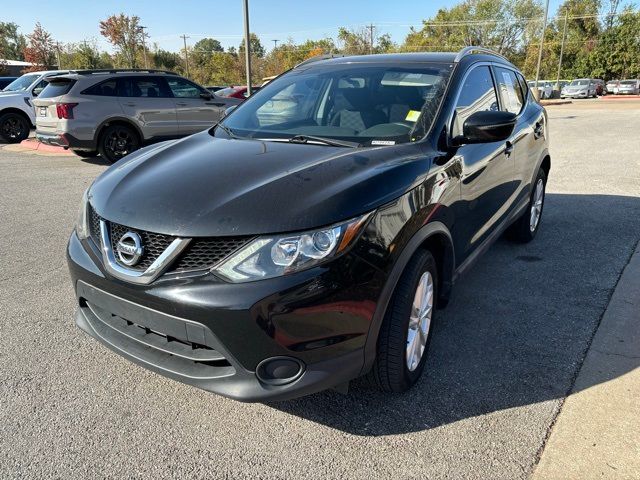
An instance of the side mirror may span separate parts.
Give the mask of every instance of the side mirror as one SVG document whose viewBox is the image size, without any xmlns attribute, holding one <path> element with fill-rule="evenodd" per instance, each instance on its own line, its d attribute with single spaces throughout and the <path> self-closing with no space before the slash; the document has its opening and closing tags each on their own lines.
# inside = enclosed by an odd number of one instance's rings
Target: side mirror
<svg viewBox="0 0 640 480">
<path fill-rule="evenodd" d="M 233 105 L 225 109 L 223 113 L 222 118 L 226 117 L 227 116 L 236 108 L 237 108 L 237 105 Z"/>
<path fill-rule="evenodd" d="M 498 111 L 480 111 L 474 113 L 465 120 L 463 126 L 463 134 L 453 139 L 453 143 L 457 146 L 465 144 L 492 143 L 491 142 L 505 141 L 511 134 L 516 124 L 516 114 L 510 112 Z"/>
<path fill-rule="evenodd" d="M 211 100 L 213 96 L 211 95 L 213 94 L 209 93 L 202 92 L 201 94 L 200 92 L 200 97 L 205 100 Z"/>
</svg>

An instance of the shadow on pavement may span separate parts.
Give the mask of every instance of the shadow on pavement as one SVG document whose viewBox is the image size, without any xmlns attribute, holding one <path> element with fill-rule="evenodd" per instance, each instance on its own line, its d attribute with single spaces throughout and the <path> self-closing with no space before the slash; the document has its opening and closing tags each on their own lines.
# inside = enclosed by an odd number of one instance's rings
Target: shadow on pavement
<svg viewBox="0 0 640 480">
<path fill-rule="evenodd" d="M 578 195 L 548 194 L 541 229 L 536 239 L 528 245 L 513 244 L 501 238 L 456 286 L 450 305 L 439 313 L 423 378 L 412 390 L 404 394 L 381 394 L 362 379 L 353 382 L 349 394 L 345 395 L 330 391 L 291 401 L 269 405 L 273 408 L 356 435 L 388 435 L 424 430 L 492 412 L 563 398 L 570 391 L 587 349 L 619 277 L 640 237 L 640 198 L 608 195 Z M 611 380 L 605 375 L 599 382 Z M 637 358 L 631 369 L 640 364 Z"/>
</svg>

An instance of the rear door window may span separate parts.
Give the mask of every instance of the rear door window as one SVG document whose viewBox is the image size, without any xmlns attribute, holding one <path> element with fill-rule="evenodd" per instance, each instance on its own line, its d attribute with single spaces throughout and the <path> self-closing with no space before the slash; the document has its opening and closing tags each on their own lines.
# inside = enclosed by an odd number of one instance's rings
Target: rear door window
<svg viewBox="0 0 640 480">
<path fill-rule="evenodd" d="M 116 79 L 112 79 L 99 83 L 88 88 L 81 93 L 85 95 L 102 96 L 118 96 L 118 91 Z"/>
<path fill-rule="evenodd" d="M 473 68 L 467 76 L 460 90 L 458 99 L 456 104 L 452 129 L 452 137 L 463 134 L 462 128 L 465 120 L 475 112 L 489 110 L 493 111 L 498 110 L 498 102 L 494 85 L 490 70 L 488 66 L 481 66 Z"/>
<path fill-rule="evenodd" d="M 170 98 L 172 95 L 163 78 L 149 76 L 147 77 L 136 77 L 130 78 L 128 82 L 126 82 L 125 95 L 119 95 L 124 96 L 140 98 Z"/>
<path fill-rule="evenodd" d="M 495 67 L 498 89 L 501 99 L 502 110 L 510 112 L 518 115 L 522 109 L 524 101 L 521 89 L 520 89 L 515 72 L 511 70 L 499 67 Z"/>
</svg>

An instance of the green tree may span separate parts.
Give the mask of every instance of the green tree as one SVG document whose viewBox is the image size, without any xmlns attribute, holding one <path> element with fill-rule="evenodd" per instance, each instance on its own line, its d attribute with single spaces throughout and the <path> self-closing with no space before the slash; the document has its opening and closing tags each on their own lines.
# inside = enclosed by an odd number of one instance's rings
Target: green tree
<svg viewBox="0 0 640 480">
<path fill-rule="evenodd" d="M 250 33 L 250 49 L 252 56 L 259 58 L 264 57 L 265 53 L 265 49 L 262 45 L 258 37 L 254 33 Z M 238 49 L 239 56 L 244 57 L 245 42 L 243 38 Z"/>
<path fill-rule="evenodd" d="M 167 51 L 168 50 L 159 49 L 154 53 L 152 58 L 154 66 L 161 69 L 171 70 L 173 71 L 182 66 L 183 59 L 178 53 Z"/>
<path fill-rule="evenodd" d="M 24 60 L 23 51 L 26 46 L 26 40 L 25 36 L 19 33 L 17 24 L 10 22 L 8 23 L 0 22 L 0 58 L 12 60 Z"/>
<path fill-rule="evenodd" d="M 375 26 L 373 29 L 365 27 L 358 29 L 349 29 L 341 27 L 338 32 L 338 40 L 342 46 L 341 51 L 346 54 L 355 55 L 374 53 L 385 53 L 396 49 L 389 34 L 385 34 L 379 35 L 376 31 Z"/>
</svg>

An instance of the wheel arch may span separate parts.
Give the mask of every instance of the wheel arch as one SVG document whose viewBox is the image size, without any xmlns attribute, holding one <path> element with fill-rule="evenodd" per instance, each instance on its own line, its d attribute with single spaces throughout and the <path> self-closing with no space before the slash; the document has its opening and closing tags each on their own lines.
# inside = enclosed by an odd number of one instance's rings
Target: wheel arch
<svg viewBox="0 0 640 480">
<path fill-rule="evenodd" d="M 1 110 L 0 111 L 0 116 L 1 116 L 8 113 L 14 113 L 19 115 L 25 118 L 27 121 L 30 128 L 34 128 L 34 124 L 33 124 L 29 115 L 23 110 L 19 108 L 15 107 L 8 107 Z"/>
<path fill-rule="evenodd" d="M 96 146 L 98 145 L 102 134 L 107 127 L 114 125 L 124 125 L 132 128 L 138 136 L 141 144 L 145 141 L 145 138 L 142 131 L 139 126 L 130 120 L 125 117 L 113 117 L 103 121 L 96 129 L 94 137 L 94 141 Z"/>
<path fill-rule="evenodd" d="M 455 267 L 455 253 L 451 234 L 445 224 L 435 220 L 419 229 L 408 242 L 398 257 L 383 287 L 368 333 L 364 351 L 364 362 L 361 374 L 368 372 L 375 361 L 377 343 L 380 330 L 391 297 L 401 276 L 409 262 L 416 252 L 421 249 L 428 249 L 435 258 L 438 271 L 438 304 L 441 308 L 446 305 L 449 299 L 453 283 Z"/>
</svg>

